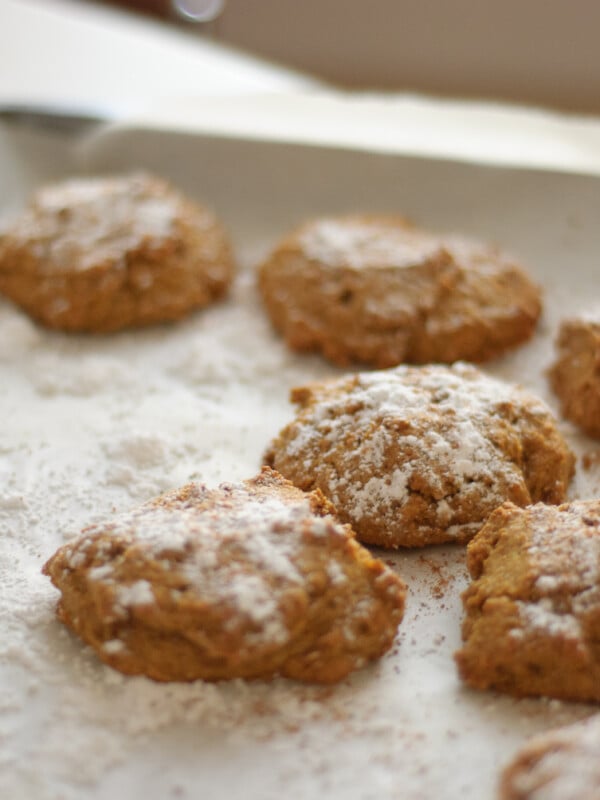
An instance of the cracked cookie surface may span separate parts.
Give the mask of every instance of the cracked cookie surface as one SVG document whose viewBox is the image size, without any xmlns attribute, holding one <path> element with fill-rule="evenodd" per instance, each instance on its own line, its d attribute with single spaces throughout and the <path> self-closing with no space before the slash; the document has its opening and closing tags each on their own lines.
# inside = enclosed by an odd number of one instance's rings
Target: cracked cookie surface
<svg viewBox="0 0 600 800">
<path fill-rule="evenodd" d="M 600 500 L 567 503 L 556 507 L 539 504 L 521 509 L 508 502 L 496 510 L 468 548 L 467 563 L 473 581 L 462 596 L 466 615 L 463 625 L 464 646 L 456 655 L 460 676 L 470 685 L 479 689 L 495 689 L 518 695 L 539 695 L 572 700 L 600 701 Z"/>
<path fill-rule="evenodd" d="M 184 197 L 164 180 L 142 173 L 121 176 L 74 179 L 39 189 L 24 212 L 0 234 L 0 291 L 38 321 L 51 328 L 102 333 L 180 319 L 194 309 L 205 306 L 224 294 L 233 276 L 233 261 L 229 241 L 220 223 L 210 211 Z"/>
<path fill-rule="evenodd" d="M 332 683 L 383 654 L 392 644 L 404 610 L 406 586 L 394 572 L 358 544 L 351 529 L 331 516 L 332 507 L 319 491 L 306 495 L 266 467 L 257 478 L 238 484 L 225 484 L 212 490 L 195 483 L 153 499 L 136 510 L 84 530 L 79 539 L 59 549 L 43 568 L 61 592 L 57 613 L 60 619 L 92 647 L 103 661 L 126 674 L 144 674 L 158 681 L 206 679 L 269 678 L 280 675 L 303 681 Z"/>
<path fill-rule="evenodd" d="M 510 384 L 488 377 L 471 365 L 408 367 L 356 374 L 295 389 L 291 398 L 299 407 L 296 418 L 284 428 L 270 445 L 264 460 L 302 489 L 319 488 L 333 502 L 341 519 L 351 524 L 362 542 L 388 547 L 418 546 L 448 541 L 464 542 L 473 536 L 496 506 L 508 499 L 521 506 L 540 500 L 554 504 L 563 501 L 575 462 L 547 407 L 534 396 Z"/>
<path fill-rule="evenodd" d="M 540 292 L 521 266 L 492 247 L 454 236 L 438 236 L 415 228 L 401 217 L 381 215 L 353 215 L 317 219 L 300 227 L 285 238 L 259 269 L 259 286 L 274 327 L 282 333 L 288 345 L 296 351 L 317 351 L 338 365 L 361 363 L 382 368 L 402 363 L 453 362 L 458 360 L 485 361 L 527 340 L 533 333 L 541 311 Z"/>
</svg>

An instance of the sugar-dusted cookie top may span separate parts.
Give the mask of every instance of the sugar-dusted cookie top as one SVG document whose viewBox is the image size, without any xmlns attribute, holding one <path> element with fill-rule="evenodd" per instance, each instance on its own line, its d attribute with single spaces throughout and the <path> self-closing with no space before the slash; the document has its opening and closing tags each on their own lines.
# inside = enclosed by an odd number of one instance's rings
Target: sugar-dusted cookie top
<svg viewBox="0 0 600 800">
<path fill-rule="evenodd" d="M 362 363 L 377 367 L 389 367 L 400 363 L 453 362 L 457 360 L 485 361 L 527 340 L 532 334 L 541 311 L 540 292 L 524 271 L 512 258 L 490 246 L 453 236 L 442 236 L 417 229 L 401 217 L 388 215 L 352 215 L 320 218 L 304 224 L 284 238 L 259 269 L 259 285 L 271 320 L 293 350 L 318 351 L 337 364 Z"/>
<path fill-rule="evenodd" d="M 517 387 L 489 377 L 470 365 L 406 367 L 356 374 L 295 389 L 291 398 L 298 406 L 297 415 L 271 443 L 265 461 L 302 489 L 318 488 L 333 502 L 341 518 L 351 523 L 362 541 L 389 547 L 424 545 L 444 541 L 464 541 L 472 537 L 495 507 L 508 499 L 521 506 L 540 500 L 552 503 L 562 502 L 573 470 L 573 457 L 557 429 L 551 413 L 539 399 Z"/>
<path fill-rule="evenodd" d="M 331 516 L 332 507 L 319 492 L 305 494 L 268 468 L 254 479 L 210 490 L 200 484 L 191 484 L 157 498 L 135 510 L 84 530 L 79 539 L 64 546 L 43 567 L 61 593 L 58 616 L 95 650 L 102 660 L 125 673 L 143 674 L 161 681 L 174 680 L 291 677 L 299 680 L 331 683 L 382 654 L 391 646 L 404 609 L 405 585 L 393 572 L 357 543 L 351 530 Z"/>
<path fill-rule="evenodd" d="M 142 173 L 121 176 L 72 179 L 39 189 L 23 212 L 0 236 L 0 290 L 37 320 L 50 327 L 76 331 L 108 332 L 122 328 L 178 319 L 194 308 L 202 307 L 223 294 L 231 280 L 233 267 L 230 245 L 221 225 L 211 212 L 187 199 L 164 180 Z"/>
<path fill-rule="evenodd" d="M 571 502 L 557 507 L 537 504 L 521 510 L 509 502 L 496 510 L 468 547 L 468 565 L 473 581 L 462 597 L 466 614 L 463 626 L 464 645 L 456 656 L 461 678 L 478 689 L 492 688 L 518 695 L 538 695 L 577 700 L 600 700 L 600 512 L 600 500 Z"/>
</svg>

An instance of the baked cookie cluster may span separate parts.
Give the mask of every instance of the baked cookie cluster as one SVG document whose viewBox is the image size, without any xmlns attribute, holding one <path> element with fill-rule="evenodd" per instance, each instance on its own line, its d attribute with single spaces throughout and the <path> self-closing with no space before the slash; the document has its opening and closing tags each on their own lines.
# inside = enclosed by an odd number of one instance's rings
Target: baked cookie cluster
<svg viewBox="0 0 600 800">
<path fill-rule="evenodd" d="M 359 543 L 393 548 L 469 542 L 466 559 L 472 580 L 464 595 L 463 645 L 455 657 L 461 678 L 471 687 L 600 703 L 600 501 L 564 503 L 575 462 L 550 410 L 530 392 L 488 376 L 463 360 L 483 363 L 525 342 L 533 335 L 541 312 L 541 292 L 522 267 L 509 256 L 486 244 L 421 230 L 396 215 L 350 215 L 309 221 L 285 237 L 258 270 L 259 289 L 273 325 L 293 351 L 317 351 L 336 365 L 362 364 L 378 368 L 296 388 L 291 394 L 298 413 L 269 444 L 262 473 L 249 480 L 212 489 L 195 482 L 154 499 L 139 508 L 89 527 L 49 558 L 43 569 L 60 592 L 57 615 L 112 668 L 161 681 L 290 678 L 329 685 L 382 655 L 391 647 L 404 613 L 407 589 L 400 577 Z M 159 178 L 140 174 L 73 180 L 38 190 L 25 212 L 0 235 L 0 291 L 42 324 L 55 329 L 101 333 L 175 320 L 224 296 L 233 277 L 235 259 L 221 221 Z M 597 797 L 598 721 L 535 739 L 503 773 L 500 800 Z M 591 436 L 600 436 L 600 314 L 564 321 L 557 340 L 558 356 L 548 375 L 566 416 Z"/>
<path fill-rule="evenodd" d="M 259 286 L 271 320 L 293 350 L 317 351 L 336 364 L 344 366 L 357 362 L 380 368 L 403 363 L 453 362 L 459 360 L 486 361 L 527 340 L 533 333 L 541 311 L 540 291 L 514 259 L 487 245 L 457 237 L 436 235 L 416 228 L 399 216 L 352 215 L 312 220 L 288 235 L 259 269 Z"/>
<path fill-rule="evenodd" d="M 419 546 L 449 541 L 463 542 L 471 538 L 494 509 L 507 499 L 520 506 L 539 501 L 557 504 L 563 500 L 574 468 L 574 459 L 547 407 L 527 391 L 487 376 L 468 364 L 417 367 L 401 366 L 394 369 L 353 375 L 294 389 L 291 399 L 299 406 L 296 418 L 282 430 L 267 451 L 265 461 L 303 490 L 318 488 L 332 501 L 342 519 L 351 524 L 362 542 L 386 547 Z"/>
<path fill-rule="evenodd" d="M 61 592 L 58 617 L 95 650 L 101 660 L 127 674 L 143 674 L 160 681 L 215 680 L 237 678 L 270 678 L 280 675 L 304 681 L 332 683 L 384 653 L 391 646 L 403 614 L 406 589 L 400 578 L 356 542 L 351 529 L 335 520 L 332 507 L 318 491 L 305 494 L 268 468 L 254 479 L 210 490 L 200 484 L 191 484 L 157 498 L 135 510 L 84 530 L 79 539 L 62 547 L 43 568 Z"/>
<path fill-rule="evenodd" d="M 203 307 L 225 294 L 233 275 L 233 258 L 229 241 L 221 224 L 211 212 L 187 199 L 164 180 L 142 173 L 103 178 L 75 179 L 37 190 L 25 211 L 0 236 L 0 291 L 38 321 L 50 328 L 103 333 L 180 319 L 194 309 Z"/>
</svg>

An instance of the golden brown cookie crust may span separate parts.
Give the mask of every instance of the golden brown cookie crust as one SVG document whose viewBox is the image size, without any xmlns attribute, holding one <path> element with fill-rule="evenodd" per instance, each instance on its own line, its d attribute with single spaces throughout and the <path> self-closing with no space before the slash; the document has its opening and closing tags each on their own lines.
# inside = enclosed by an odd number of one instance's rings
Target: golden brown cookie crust
<svg viewBox="0 0 600 800">
<path fill-rule="evenodd" d="M 104 178 L 75 179 L 37 190 L 25 212 L 0 236 L 0 291 L 38 321 L 51 328 L 102 333 L 180 319 L 193 309 L 205 306 L 224 294 L 233 276 L 233 259 L 228 239 L 221 225 L 211 212 L 187 199 L 165 181 L 142 173 Z"/>
<path fill-rule="evenodd" d="M 560 400 L 562 414 L 592 436 L 600 438 L 600 313 L 566 320 L 561 324 L 556 344 L 557 348 L 557 359 L 548 373 L 552 387 Z"/>
<path fill-rule="evenodd" d="M 497 509 L 468 547 L 468 567 L 473 580 L 462 597 L 466 615 L 463 625 L 463 647 L 456 655 L 460 676 L 470 685 L 479 689 L 496 689 L 516 695 L 538 695 L 575 700 L 600 701 L 600 501 L 579 501 L 556 507 L 538 504 L 522 510 L 509 502 Z"/>
<path fill-rule="evenodd" d="M 334 504 L 341 519 L 351 524 L 362 542 L 388 547 L 417 546 L 449 541 L 464 542 L 474 535 L 489 514 L 507 498 L 521 506 L 540 500 L 554 504 L 563 501 L 575 462 L 547 407 L 530 393 L 489 377 L 468 364 L 449 366 L 406 367 L 353 375 L 294 389 L 291 398 L 299 407 L 296 418 L 283 429 L 270 446 L 264 460 L 303 490 L 319 488 Z"/>
<path fill-rule="evenodd" d="M 600 713 L 581 722 L 541 734 L 531 739 L 519 752 L 502 774 L 498 796 L 500 800 L 600 800 Z"/>
<path fill-rule="evenodd" d="M 411 226 L 403 217 L 384 215 L 351 215 L 319 219 L 306 223 L 286 237 L 259 269 L 259 287 L 274 326 L 294 351 L 318 351 L 338 365 L 362 363 L 381 368 L 403 363 L 486 361 L 527 340 L 532 335 L 541 311 L 540 292 L 520 266 L 491 247 L 451 236 L 439 237 Z"/>
<path fill-rule="evenodd" d="M 157 498 L 134 511 L 85 529 L 79 539 L 60 548 L 43 568 L 61 592 L 57 616 L 95 650 L 103 661 L 127 674 L 143 674 L 160 681 L 205 679 L 268 678 L 280 675 L 303 681 L 330 683 L 339 681 L 351 671 L 382 655 L 391 646 L 403 614 L 406 589 L 399 577 L 357 543 L 351 529 L 331 516 L 332 507 L 318 491 L 305 495 L 272 470 L 265 469 L 254 479 L 212 490 L 193 483 Z"/>
</svg>

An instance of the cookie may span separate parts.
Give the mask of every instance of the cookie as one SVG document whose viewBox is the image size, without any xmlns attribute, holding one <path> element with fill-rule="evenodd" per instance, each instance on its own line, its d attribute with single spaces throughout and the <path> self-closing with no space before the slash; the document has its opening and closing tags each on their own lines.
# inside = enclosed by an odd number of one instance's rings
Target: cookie
<svg viewBox="0 0 600 800">
<path fill-rule="evenodd" d="M 600 438 L 600 312 L 566 320 L 561 324 L 556 344 L 558 352 L 556 360 L 548 373 L 552 387 L 560 400 L 562 414 L 592 436 Z"/>
<path fill-rule="evenodd" d="M 333 502 L 341 519 L 351 524 L 362 542 L 388 547 L 419 546 L 448 541 L 464 542 L 474 535 L 491 512 L 507 498 L 522 507 L 534 501 L 562 502 L 573 470 L 574 459 L 556 427 L 551 413 L 536 397 L 514 386 L 489 377 L 471 365 L 401 366 L 388 370 L 356 374 L 292 390 L 292 399 L 299 407 L 296 418 L 280 432 L 268 449 L 264 460 L 303 490 L 318 488 Z"/>
<path fill-rule="evenodd" d="M 298 351 L 318 351 L 337 365 L 360 363 L 380 368 L 407 363 L 486 361 L 527 340 L 533 333 L 541 311 L 540 291 L 523 269 L 508 256 L 487 245 L 451 236 L 439 236 L 417 229 L 401 217 L 380 215 L 352 215 L 318 219 L 303 225 L 285 238 L 259 269 L 259 286 L 274 327 L 281 332 L 289 347 Z"/>
<path fill-rule="evenodd" d="M 555 507 L 538 504 L 522 510 L 509 502 L 495 511 L 468 548 L 468 567 L 473 581 L 462 597 L 466 615 L 463 625 L 464 646 L 456 655 L 460 676 L 470 685 L 478 689 L 495 689 L 515 695 L 539 695 L 571 700 L 600 701 L 600 500 L 574 502 Z"/>
<path fill-rule="evenodd" d="M 75 179 L 41 189 L 35 193 L 28 207 L 0 237 L 0 291 L 38 321 L 51 328 L 101 333 L 179 319 L 194 309 L 205 306 L 223 295 L 232 279 L 233 267 L 231 248 L 221 225 L 212 213 L 187 199 L 162 179 L 139 173 L 120 177 Z"/>
<path fill-rule="evenodd" d="M 79 539 L 62 547 L 43 567 L 61 593 L 57 616 L 95 650 L 102 661 L 127 674 L 143 674 L 159 681 L 216 680 L 238 678 L 270 678 L 279 675 L 303 681 L 330 683 L 341 680 L 351 671 L 382 655 L 391 645 L 404 612 L 405 586 L 399 577 L 357 543 L 351 529 L 331 517 L 332 507 L 318 491 L 305 495 L 274 472 L 266 469 L 254 479 L 212 490 L 195 483 L 156 498 L 136 510 L 84 530 Z"/>
<path fill-rule="evenodd" d="M 600 713 L 585 720 L 533 737 L 520 751 L 503 773 L 499 791 L 499 800 L 600 800 Z"/>
</svg>

